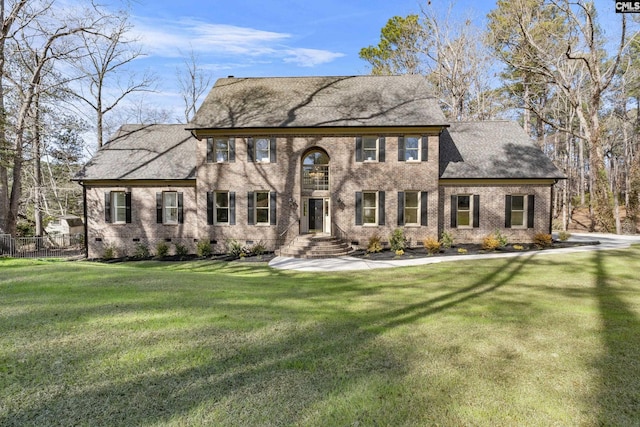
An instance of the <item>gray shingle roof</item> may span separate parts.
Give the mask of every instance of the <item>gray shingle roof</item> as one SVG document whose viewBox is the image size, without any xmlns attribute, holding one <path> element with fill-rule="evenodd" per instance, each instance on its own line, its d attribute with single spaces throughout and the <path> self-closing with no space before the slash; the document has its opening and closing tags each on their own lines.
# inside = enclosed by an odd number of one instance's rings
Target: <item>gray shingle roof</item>
<svg viewBox="0 0 640 427">
<path fill-rule="evenodd" d="M 562 179 L 566 177 L 527 135 L 520 125 L 514 122 L 508 121 L 486 121 L 482 122 L 459 122 L 451 124 L 450 128 L 444 130 L 440 140 L 440 178 L 464 179 L 515 178 L 543 178 Z"/>
<path fill-rule="evenodd" d="M 159 179 L 174 180 L 195 179 L 196 173 L 196 140 L 182 123 L 169 125 L 124 125 L 110 141 L 102 147 L 74 178 L 79 181 L 99 179 L 118 180 L 142 180 L 146 179 L 155 180 Z"/>
<path fill-rule="evenodd" d="M 275 128 L 361 126 L 413 126 L 442 125 L 447 122 L 436 100 L 430 93 L 424 77 L 417 75 L 398 76 L 299 77 L 269 78 L 224 78 L 218 80 L 202 104 L 190 126 L 195 129 L 218 128 Z"/>
</svg>

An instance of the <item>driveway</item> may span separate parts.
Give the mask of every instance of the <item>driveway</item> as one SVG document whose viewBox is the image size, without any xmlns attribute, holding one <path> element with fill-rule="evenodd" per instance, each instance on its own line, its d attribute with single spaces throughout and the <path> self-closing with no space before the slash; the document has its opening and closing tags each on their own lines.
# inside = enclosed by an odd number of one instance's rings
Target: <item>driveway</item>
<svg viewBox="0 0 640 427">
<path fill-rule="evenodd" d="M 277 257 L 269 262 L 269 266 L 278 269 L 313 272 L 326 271 L 348 271 L 423 265 L 444 262 L 453 262 L 462 260 L 496 258 L 502 258 L 534 255 L 538 256 L 555 255 L 561 253 L 567 253 L 589 251 L 627 248 L 632 244 L 640 244 L 640 235 L 636 236 L 595 233 L 572 233 L 570 242 L 588 242 L 599 241 L 599 244 L 532 252 L 512 253 L 502 253 L 456 256 L 439 256 L 381 261 L 374 261 L 350 256 L 322 259 L 303 259 L 284 257 Z"/>
</svg>

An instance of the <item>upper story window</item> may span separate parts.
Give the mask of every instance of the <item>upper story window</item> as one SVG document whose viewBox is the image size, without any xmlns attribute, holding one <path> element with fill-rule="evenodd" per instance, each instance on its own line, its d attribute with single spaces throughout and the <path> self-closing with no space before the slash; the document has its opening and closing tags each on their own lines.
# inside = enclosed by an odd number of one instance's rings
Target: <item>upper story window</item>
<svg viewBox="0 0 640 427">
<path fill-rule="evenodd" d="M 363 136 L 361 137 L 356 137 L 356 146 L 355 150 L 356 156 L 356 162 L 385 162 L 385 137 L 373 136 Z"/>
<path fill-rule="evenodd" d="M 302 175 L 303 189 L 308 190 L 329 190 L 329 157 L 324 151 L 316 150 L 307 154 L 304 158 L 302 164 Z"/>
<path fill-rule="evenodd" d="M 111 191 L 105 193 L 105 222 L 118 224 L 131 223 L 131 193 L 123 191 Z"/>
<path fill-rule="evenodd" d="M 426 136 L 410 135 L 398 137 L 398 161 L 412 162 L 413 161 L 428 161 L 428 139 Z"/>
<path fill-rule="evenodd" d="M 276 163 L 276 138 L 260 137 L 252 138 L 247 139 L 247 147 L 248 159 L 250 162 L 271 163 Z"/>
<path fill-rule="evenodd" d="M 235 138 L 207 138 L 207 162 L 212 163 L 218 163 L 235 162 Z"/>
</svg>

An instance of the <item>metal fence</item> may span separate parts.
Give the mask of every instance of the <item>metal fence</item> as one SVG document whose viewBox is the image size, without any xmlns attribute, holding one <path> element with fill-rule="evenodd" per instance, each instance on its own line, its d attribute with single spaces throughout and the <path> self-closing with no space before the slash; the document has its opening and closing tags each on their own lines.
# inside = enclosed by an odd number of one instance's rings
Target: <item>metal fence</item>
<svg viewBox="0 0 640 427">
<path fill-rule="evenodd" d="M 10 235 L 6 234 L 0 234 L 0 256 L 6 256 L 18 258 L 73 257 L 84 255 L 84 234 L 54 234 L 45 236 L 27 237 L 20 237 L 14 238 Z"/>
</svg>

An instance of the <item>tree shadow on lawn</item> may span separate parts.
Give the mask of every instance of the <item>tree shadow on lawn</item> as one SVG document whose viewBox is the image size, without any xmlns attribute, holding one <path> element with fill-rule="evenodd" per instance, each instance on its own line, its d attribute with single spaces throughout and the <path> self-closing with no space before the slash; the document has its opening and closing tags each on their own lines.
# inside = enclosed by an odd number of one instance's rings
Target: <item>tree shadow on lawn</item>
<svg viewBox="0 0 640 427">
<path fill-rule="evenodd" d="M 600 408 L 600 425 L 637 425 L 640 421 L 640 345 L 640 320 L 623 296 L 625 293 L 638 299 L 639 288 L 621 288 L 619 284 L 613 283 L 604 261 L 604 254 L 600 251 L 594 251 L 593 262 L 595 269 L 595 297 L 598 303 L 602 322 L 602 336 L 606 351 L 596 363 L 601 375 L 600 389 L 595 404 Z M 620 252 L 621 257 L 627 256 L 628 252 Z M 638 284 L 635 280 L 630 283 Z"/>
<path fill-rule="evenodd" d="M 192 366 L 176 369 L 185 353 L 173 348 L 164 355 L 143 359 L 135 374 L 113 380 L 106 378 L 89 386 L 75 387 L 66 384 L 58 391 L 30 406 L 10 410 L 0 417 L 0 425 L 48 424 L 53 425 L 137 425 L 177 421 L 192 424 L 209 423 L 263 425 L 318 423 L 318 417 L 330 424 L 334 415 L 339 423 L 343 423 L 345 414 L 352 414 L 349 422 L 374 423 L 378 420 L 394 424 L 410 423 L 417 407 L 427 405 L 433 418 L 449 413 L 450 407 L 460 405 L 442 382 L 432 388 L 425 384 L 418 397 L 409 389 L 400 394 L 386 395 L 390 383 L 401 389 L 409 364 L 405 353 L 379 337 L 389 330 L 449 309 L 492 292 L 510 283 L 526 264 L 530 257 L 505 259 L 469 286 L 432 297 L 391 310 L 385 307 L 365 312 L 357 311 L 337 314 L 337 320 L 331 320 L 334 306 L 321 305 L 320 310 L 326 310 L 326 319 L 296 326 L 291 323 L 270 322 L 261 329 L 255 326 L 231 340 L 232 347 L 217 348 L 219 328 L 215 324 L 186 332 L 182 340 L 206 353 Z M 85 366 L 89 366 L 119 350 L 94 351 L 86 349 L 78 355 L 87 359 Z M 338 299 L 358 288 L 353 283 L 332 295 Z M 314 275 L 304 275 L 296 285 L 313 287 Z M 56 384 L 42 384 L 43 388 L 56 388 Z"/>
</svg>

